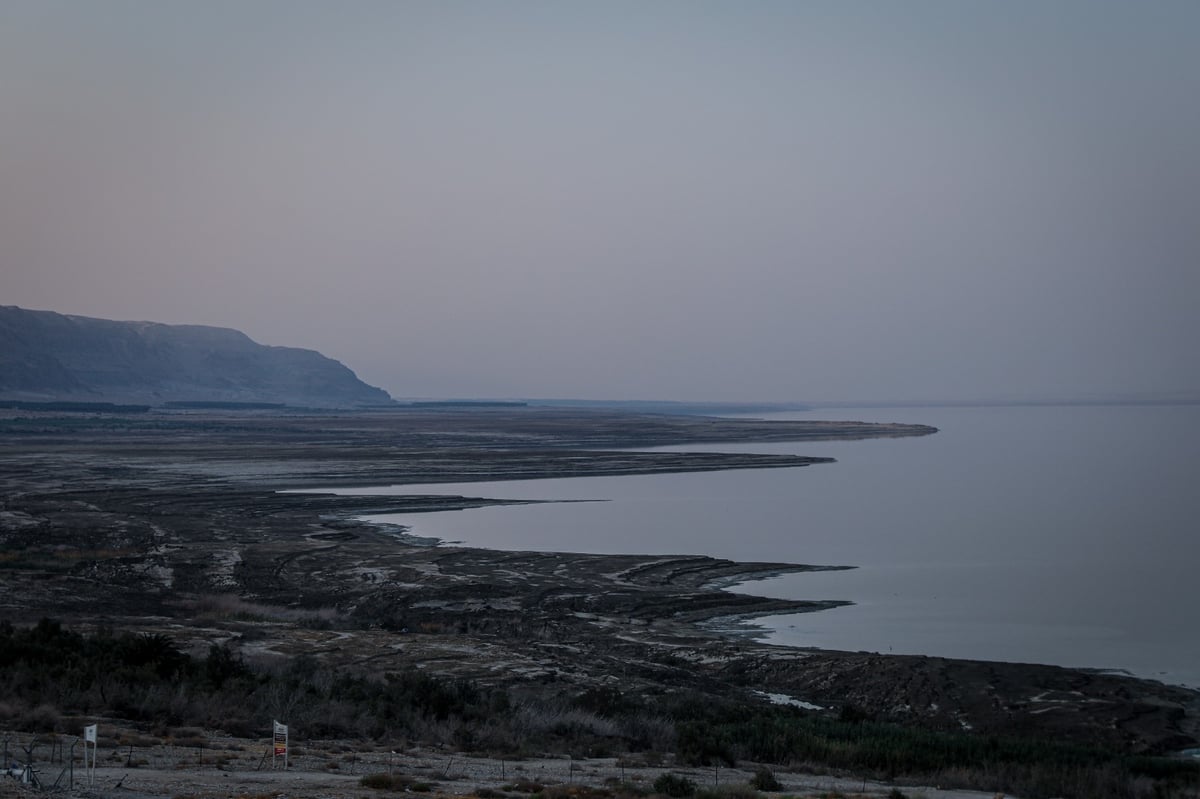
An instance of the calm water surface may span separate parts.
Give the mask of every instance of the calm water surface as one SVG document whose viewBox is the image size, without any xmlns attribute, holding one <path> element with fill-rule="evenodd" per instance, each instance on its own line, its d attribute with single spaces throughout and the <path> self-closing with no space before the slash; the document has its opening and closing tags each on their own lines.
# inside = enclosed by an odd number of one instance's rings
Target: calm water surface
<svg viewBox="0 0 1200 799">
<path fill-rule="evenodd" d="M 1123 669 L 1165 681 L 1200 686 L 1200 550 L 1197 460 L 1200 455 L 1200 406 L 873 409 L 777 414 L 771 417 L 911 422 L 938 426 L 941 432 L 927 437 L 844 442 L 687 446 L 672 450 L 776 452 L 835 457 L 838 463 L 786 469 L 456 484 L 354 490 L 345 493 L 441 493 L 524 499 L 589 499 L 609 501 L 492 508 L 371 518 L 410 526 L 414 533 L 491 548 L 616 553 L 704 554 L 733 559 L 858 566 L 852 571 L 797 574 L 743 584 L 735 590 L 777 597 L 850 600 L 854 605 L 830 611 L 760 618 L 763 639 L 777 644 Z"/>
</svg>

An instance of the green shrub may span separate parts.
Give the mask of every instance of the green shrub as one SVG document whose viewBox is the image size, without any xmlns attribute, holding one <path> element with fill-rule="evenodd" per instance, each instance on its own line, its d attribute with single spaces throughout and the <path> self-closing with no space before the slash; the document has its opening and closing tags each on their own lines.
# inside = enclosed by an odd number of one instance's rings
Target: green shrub
<svg viewBox="0 0 1200 799">
<path fill-rule="evenodd" d="M 360 786 L 380 790 L 402 790 L 409 785 L 411 781 L 404 777 L 394 776 L 382 773 L 365 775 L 359 779 Z"/>
<path fill-rule="evenodd" d="M 761 794 L 754 788 L 747 784 L 723 784 L 716 788 L 698 790 L 694 799 L 761 799 Z"/>
<path fill-rule="evenodd" d="M 696 791 L 696 784 L 691 780 L 681 775 L 670 773 L 664 773 L 657 778 L 653 785 L 655 792 L 676 799 L 682 799 L 693 796 Z"/>
<path fill-rule="evenodd" d="M 760 767 L 753 776 L 750 781 L 750 785 L 758 791 L 776 792 L 780 791 L 784 788 L 771 770 L 765 767 Z"/>
</svg>

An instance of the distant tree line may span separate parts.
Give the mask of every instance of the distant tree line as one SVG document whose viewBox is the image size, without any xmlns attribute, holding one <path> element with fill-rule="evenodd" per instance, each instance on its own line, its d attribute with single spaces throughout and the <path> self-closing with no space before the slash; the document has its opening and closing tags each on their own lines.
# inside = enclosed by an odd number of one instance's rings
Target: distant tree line
<svg viewBox="0 0 1200 799">
<path fill-rule="evenodd" d="M 108 402 L 45 401 L 38 402 L 32 401 L 0 400 L 0 408 L 35 411 L 64 412 L 115 413 L 145 413 L 149 411 L 151 406 L 147 405 L 127 404 L 116 404 Z"/>
<path fill-rule="evenodd" d="M 282 402 L 229 401 L 209 400 L 179 400 L 163 402 L 163 406 L 172 409 L 194 409 L 198 410 L 209 409 L 234 410 L 278 410 L 288 406 Z"/>
</svg>

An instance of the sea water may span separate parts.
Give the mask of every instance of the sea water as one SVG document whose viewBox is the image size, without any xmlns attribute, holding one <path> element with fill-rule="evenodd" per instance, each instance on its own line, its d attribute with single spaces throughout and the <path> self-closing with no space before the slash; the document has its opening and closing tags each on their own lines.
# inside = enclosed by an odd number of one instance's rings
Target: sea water
<svg viewBox="0 0 1200 799">
<path fill-rule="evenodd" d="M 763 640 L 782 645 L 1042 663 L 1120 670 L 1173 683 L 1200 686 L 1200 489 L 1200 406 L 1007 406 L 1003 407 L 844 409 L 770 415 L 774 418 L 911 422 L 939 427 L 935 435 L 893 439 L 670 447 L 674 450 L 786 453 L 837 458 L 837 462 L 797 468 L 354 489 L 353 493 L 439 493 L 508 499 L 597 500 L 370 518 L 410 526 L 417 535 L 497 549 L 649 554 L 702 554 L 739 560 L 856 566 L 853 570 L 791 574 L 742 584 L 732 590 L 780 598 L 849 600 L 853 605 L 815 613 L 772 616 L 755 620 Z"/>
</svg>

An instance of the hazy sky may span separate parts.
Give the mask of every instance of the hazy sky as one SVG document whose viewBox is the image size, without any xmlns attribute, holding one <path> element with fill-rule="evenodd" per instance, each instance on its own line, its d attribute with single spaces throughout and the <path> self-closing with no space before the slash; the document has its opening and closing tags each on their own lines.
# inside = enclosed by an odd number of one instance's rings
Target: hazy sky
<svg viewBox="0 0 1200 799">
<path fill-rule="evenodd" d="M 1200 2 L 1015 0 L 988 2 L 671 2 L 400 2 L 0 0 L 0 303 L 98 317 L 235 326 L 261 342 L 318 348 L 397 396 L 533 396 L 715 400 L 976 399 L 1200 390 Z"/>
</svg>

